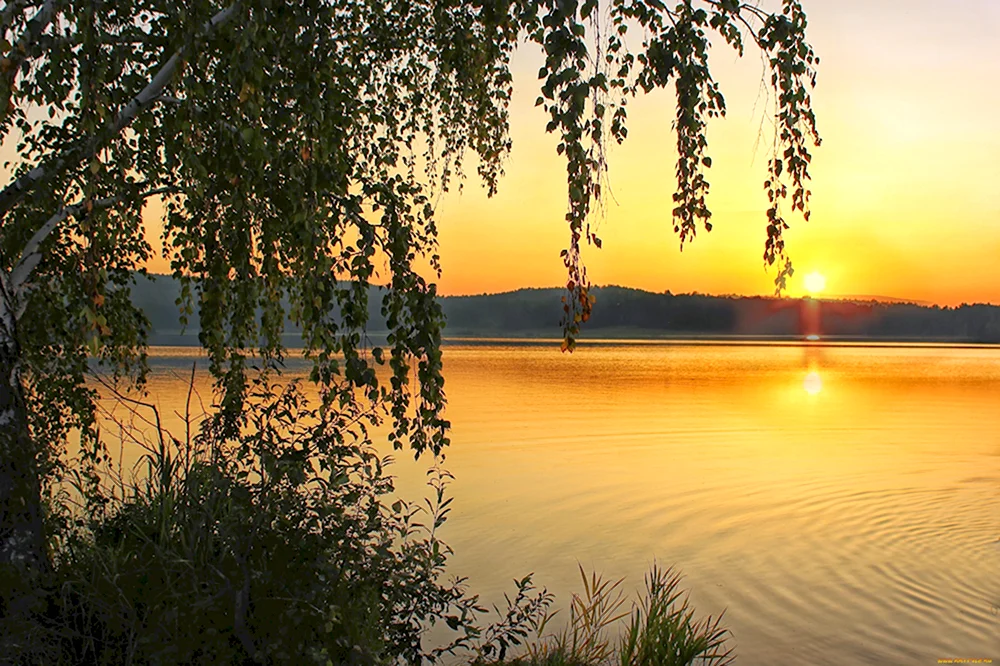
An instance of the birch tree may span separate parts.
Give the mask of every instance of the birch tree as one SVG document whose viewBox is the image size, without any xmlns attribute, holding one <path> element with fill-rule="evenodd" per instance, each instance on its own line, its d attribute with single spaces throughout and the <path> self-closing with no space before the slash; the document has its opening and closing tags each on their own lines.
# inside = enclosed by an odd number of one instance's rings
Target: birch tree
<svg viewBox="0 0 1000 666">
<path fill-rule="evenodd" d="M 770 11 L 738 0 L 473 0 L 317 0 L 211 0 L 9 0 L 0 11 L 0 133 L 9 176 L 0 196 L 0 561 L 6 580 L 47 568 L 42 491 L 65 471 L 64 447 L 70 431 L 80 431 L 85 455 L 95 462 L 103 455 L 94 420 L 94 393 L 84 380 L 94 367 L 141 387 L 145 371 L 146 320 L 129 301 L 129 285 L 151 253 L 143 205 L 154 200 L 162 204 L 165 253 L 183 286 L 182 310 L 200 316 L 200 337 L 219 388 L 220 428 L 235 427 L 252 370 L 280 367 L 285 352 L 280 339 L 286 314 L 299 324 L 328 408 L 348 418 L 371 400 L 388 404 L 394 445 L 419 453 L 448 445 L 440 349 L 442 319 L 432 279 L 439 268 L 433 203 L 438 195 L 463 177 L 467 155 L 489 194 L 496 191 L 509 150 L 510 57 L 516 48 L 540 48 L 544 54 L 538 99 L 567 167 L 567 294 L 563 305 L 564 349 L 571 349 L 594 304 L 580 253 L 587 244 L 601 246 L 589 223 L 604 195 L 607 145 L 627 139 L 627 101 L 659 87 L 675 91 L 677 104 L 671 119 L 679 155 L 674 172 L 662 176 L 676 188 L 670 219 L 682 243 L 710 225 L 706 122 L 725 113 L 725 101 L 708 68 L 710 40 L 763 54 L 765 80 L 773 88 L 775 140 L 764 183 L 768 196 L 764 263 L 775 266 L 779 287 L 790 272 L 783 241 L 786 208 L 808 214 L 808 149 L 818 140 L 809 95 L 817 60 L 805 39 L 806 17 L 798 0 L 776 0 Z M 385 285 L 381 306 L 391 331 L 386 346 L 372 345 L 365 335 L 368 286 Z M 380 381 L 372 366 L 389 365 L 389 381 Z"/>
</svg>

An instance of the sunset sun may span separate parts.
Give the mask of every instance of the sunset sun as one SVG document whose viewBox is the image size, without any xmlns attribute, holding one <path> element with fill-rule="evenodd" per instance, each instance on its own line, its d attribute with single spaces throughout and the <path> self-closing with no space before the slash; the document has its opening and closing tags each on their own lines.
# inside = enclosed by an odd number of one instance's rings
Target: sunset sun
<svg viewBox="0 0 1000 666">
<path fill-rule="evenodd" d="M 815 295 L 823 291 L 826 285 L 826 280 L 824 276 L 818 272 L 815 271 L 805 276 L 804 281 L 805 288 L 808 293 Z"/>
</svg>

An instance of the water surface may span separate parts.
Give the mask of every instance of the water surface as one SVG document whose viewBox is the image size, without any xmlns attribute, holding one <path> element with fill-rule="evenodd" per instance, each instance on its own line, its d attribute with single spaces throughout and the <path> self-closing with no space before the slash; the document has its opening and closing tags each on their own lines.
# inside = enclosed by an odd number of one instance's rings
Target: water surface
<svg viewBox="0 0 1000 666">
<path fill-rule="evenodd" d="M 457 344 L 445 349 L 445 373 L 453 440 L 445 463 L 453 474 L 454 511 L 442 534 L 455 550 L 451 571 L 469 577 L 472 589 L 493 602 L 512 589 L 510 580 L 530 572 L 562 600 L 578 588 L 577 562 L 638 588 L 652 560 L 681 568 L 697 609 L 724 615 L 741 664 L 933 664 L 945 659 L 1000 659 L 1000 350 L 983 348 L 754 345 L 614 344 L 584 345 L 573 355 L 560 354 L 556 345 Z M 161 350 L 149 385 L 164 414 L 184 409 L 189 351 Z M 410 463 L 399 462 L 400 490 L 411 496 L 419 492 L 422 474 Z M 199 372 L 198 383 L 207 399 L 207 379 Z"/>
</svg>

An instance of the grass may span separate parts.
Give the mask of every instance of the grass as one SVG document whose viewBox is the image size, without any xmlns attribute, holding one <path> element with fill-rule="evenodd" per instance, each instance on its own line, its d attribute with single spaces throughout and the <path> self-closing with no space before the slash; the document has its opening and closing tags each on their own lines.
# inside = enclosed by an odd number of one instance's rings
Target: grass
<svg viewBox="0 0 1000 666">
<path fill-rule="evenodd" d="M 568 623 L 556 632 L 546 633 L 556 614 L 546 614 L 535 626 L 537 640 L 527 645 L 523 655 L 507 659 L 503 656 L 493 661 L 481 657 L 477 663 L 501 666 L 724 666 L 734 662 L 733 651 L 725 644 L 729 632 L 721 626 L 722 616 L 697 619 L 686 592 L 680 588 L 681 576 L 675 570 L 654 564 L 645 579 L 645 594 L 625 611 L 626 598 L 622 588 L 623 579 L 610 581 L 595 573 L 588 575 L 580 568 L 583 591 L 571 598 Z"/>
<path fill-rule="evenodd" d="M 654 566 L 646 578 L 646 595 L 629 607 L 620 581 L 580 571 L 583 589 L 570 600 L 566 624 L 553 632 L 558 613 L 549 613 L 553 595 L 533 587 L 530 575 L 516 582 L 517 591 L 494 623 L 483 626 L 485 611 L 459 580 L 444 582 L 445 564 L 451 551 L 436 535 L 452 503 L 445 493 L 450 474 L 436 466 L 429 470 L 427 507 L 394 500 L 393 478 L 363 432 L 350 437 L 350 424 L 310 406 L 296 383 L 283 388 L 262 384 L 242 416 L 242 428 L 226 435 L 206 420 L 195 430 L 188 411 L 183 438 L 164 432 L 154 406 L 136 402 L 155 415 L 144 422 L 155 434 L 147 441 L 143 430 L 118 421 L 121 431 L 147 450 L 131 477 L 110 465 L 76 474 L 73 493 L 56 495 L 50 508 L 53 569 L 45 585 L 45 600 L 23 627 L 0 616 L 0 663 L 37 664 L 357 664 L 384 665 L 441 661 L 445 654 L 475 666 L 671 666 L 731 663 L 719 619 L 696 620 L 676 573 Z M 429 624 L 446 623 L 456 634 L 451 644 L 428 651 L 423 642 Z"/>
</svg>

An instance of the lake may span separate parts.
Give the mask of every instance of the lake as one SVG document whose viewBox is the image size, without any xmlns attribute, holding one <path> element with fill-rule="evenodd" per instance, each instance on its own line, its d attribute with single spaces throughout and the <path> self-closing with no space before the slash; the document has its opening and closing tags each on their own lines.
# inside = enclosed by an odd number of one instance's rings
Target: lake
<svg viewBox="0 0 1000 666">
<path fill-rule="evenodd" d="M 441 535 L 455 550 L 450 571 L 469 577 L 471 589 L 493 602 L 514 589 L 511 580 L 530 572 L 563 602 L 579 587 L 578 563 L 638 590 L 652 561 L 679 567 L 699 613 L 724 614 L 740 664 L 935 664 L 944 659 L 1000 659 L 1000 349 L 932 346 L 628 343 L 583 344 L 574 355 L 560 354 L 557 343 L 513 344 L 448 344 L 444 356 L 452 439 L 445 466 L 455 475 L 453 512 Z M 152 349 L 150 391 L 165 413 L 183 408 L 193 349 Z M 403 455 L 397 466 L 400 492 L 410 497 L 420 492 L 420 470 Z M 198 383 L 206 396 L 207 378 L 199 372 Z"/>
</svg>

